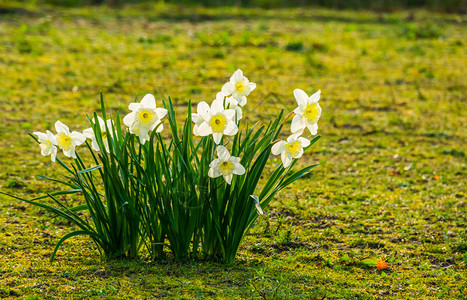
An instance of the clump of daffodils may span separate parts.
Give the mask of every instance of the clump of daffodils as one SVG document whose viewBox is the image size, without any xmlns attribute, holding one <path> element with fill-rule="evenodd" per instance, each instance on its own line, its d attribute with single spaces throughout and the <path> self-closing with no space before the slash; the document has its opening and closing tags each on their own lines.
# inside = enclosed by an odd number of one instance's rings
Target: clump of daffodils
<svg viewBox="0 0 467 300">
<path fill-rule="evenodd" d="M 103 99 L 101 94 L 102 117 L 94 113 L 94 118 L 88 118 L 91 127 L 82 132 L 72 131 L 60 121 L 55 122 L 55 134 L 50 131 L 33 133 L 39 145 L 42 155 L 49 156 L 52 162 L 58 161 L 68 173 L 67 179 L 72 183 L 52 179 L 74 189 L 48 194 L 61 206 L 57 208 L 22 199 L 27 202 L 47 208 L 74 223 L 80 230 L 68 234 L 58 243 L 53 255 L 64 240 L 77 235 L 88 235 L 107 257 L 137 257 L 142 246 L 155 258 L 165 257 L 166 246 L 178 258 L 195 257 L 200 250 L 208 256 L 219 257 L 230 263 L 234 261 L 240 244 L 247 230 L 279 191 L 303 176 L 316 165 L 307 166 L 297 171 L 290 172 L 295 163 L 319 137 L 310 137 L 317 134 L 319 120 L 322 110 L 319 104 L 320 91 L 309 96 L 299 88 L 293 91 L 298 106 L 294 109 L 290 133 L 287 138 L 279 138 L 286 120 L 282 120 L 283 112 L 266 126 L 254 126 L 243 131 L 240 128 L 247 99 L 257 86 L 238 69 L 223 86 L 210 103 L 202 101 L 197 104 L 196 111 L 192 113 L 191 106 L 181 131 L 178 126 L 173 105 L 170 99 L 156 106 L 156 98 L 149 93 L 138 102 L 128 104 L 129 113 L 120 121 L 119 116 L 107 118 Z M 87 203 L 70 209 L 53 196 L 79 192 Z M 271 154 L 280 156 L 282 163 L 275 166 L 275 170 L 271 176 L 263 176 L 266 164 Z M 85 145 L 92 155 L 93 161 L 88 167 L 76 149 Z M 60 149 L 66 157 L 75 159 L 70 168 L 57 156 Z M 84 208 L 93 217 L 84 219 L 77 212 Z M 165 138 L 164 130 L 171 135 L 170 139 Z M 257 185 L 265 180 L 262 189 Z"/>
<path fill-rule="evenodd" d="M 242 70 L 237 70 L 225 84 L 210 105 L 203 101 L 198 104 L 196 113 L 192 113 L 193 129 L 193 134 L 200 137 L 211 136 L 217 147 L 218 158 L 214 159 L 209 166 L 208 176 L 214 178 L 222 176 L 229 185 L 234 175 L 241 175 L 245 174 L 245 169 L 240 163 L 240 158 L 231 156 L 226 148 L 222 144 L 223 136 L 234 136 L 239 132 L 238 124 L 243 115 L 242 108 L 247 102 L 247 97 L 256 88 L 256 84 L 251 82 L 243 74 Z M 284 168 L 289 167 L 293 160 L 302 157 L 304 149 L 310 145 L 310 140 L 301 136 L 307 128 L 311 135 L 316 135 L 318 128 L 317 124 L 322 112 L 319 102 L 321 90 L 310 96 L 300 89 L 294 89 L 294 95 L 298 106 L 295 110 L 291 125 L 291 135 L 285 140 L 279 140 L 273 145 L 271 150 L 272 154 L 281 156 L 282 163 Z M 146 94 L 139 103 L 132 103 L 128 106 L 131 112 L 124 117 L 123 122 L 128 128 L 129 132 L 137 136 L 141 144 L 145 144 L 150 138 L 150 131 L 162 132 L 163 128 L 162 119 L 167 115 L 167 109 L 156 107 L 156 101 L 154 95 Z M 55 136 L 47 129 L 46 133 L 36 132 L 42 155 L 46 156 L 50 155 L 54 163 L 58 147 L 68 157 L 76 158 L 75 147 L 84 144 L 86 139 L 90 139 L 93 150 L 100 151 L 93 128 L 84 129 L 83 133 L 74 131 L 70 133 L 69 128 L 58 120 L 55 125 L 57 132 Z M 111 128 L 115 125 L 111 119 L 105 121 L 98 116 L 98 126 L 107 152 L 109 152 L 109 140 L 106 133 L 106 127 Z"/>
</svg>

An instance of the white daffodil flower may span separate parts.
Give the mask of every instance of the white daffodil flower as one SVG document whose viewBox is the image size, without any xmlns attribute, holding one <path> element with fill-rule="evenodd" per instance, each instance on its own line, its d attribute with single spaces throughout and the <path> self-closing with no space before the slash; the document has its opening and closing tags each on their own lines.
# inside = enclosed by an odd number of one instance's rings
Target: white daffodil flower
<svg viewBox="0 0 467 300">
<path fill-rule="evenodd" d="M 57 133 L 55 137 L 56 141 L 56 145 L 62 150 L 65 156 L 69 157 L 76 158 L 75 147 L 80 145 L 85 142 L 86 138 L 82 133 L 75 131 L 70 133 L 69 128 L 60 121 L 56 121 L 55 126 Z"/>
<path fill-rule="evenodd" d="M 32 133 L 38 136 L 38 140 L 40 143 L 41 153 L 44 157 L 45 156 L 51 155 L 51 161 L 55 163 L 56 156 L 57 154 L 56 139 L 53 133 L 48 130 L 45 132 L 47 133 L 37 132 Z"/>
<path fill-rule="evenodd" d="M 320 90 L 309 97 L 307 95 L 305 92 L 299 89 L 294 89 L 294 95 L 296 100 L 299 106 L 294 110 L 295 115 L 292 121 L 291 127 L 291 131 L 294 133 L 302 132 L 307 127 L 312 135 L 316 135 L 317 133 L 318 127 L 317 123 L 321 115 L 322 110 L 318 102 L 320 98 Z"/>
<path fill-rule="evenodd" d="M 207 104 L 202 102 L 198 106 L 198 113 L 200 117 L 204 120 L 197 128 L 196 133 L 194 129 L 194 134 L 201 136 L 206 136 L 212 134 L 214 140 L 216 144 L 219 144 L 224 134 L 231 136 L 236 134 L 238 132 L 238 128 L 233 120 L 235 116 L 235 111 L 231 109 L 224 109 L 223 101 L 214 100 L 209 110 L 206 110 Z"/>
<path fill-rule="evenodd" d="M 193 133 L 198 136 L 202 136 L 199 133 L 198 129 L 201 124 L 206 121 L 203 117 L 204 116 L 208 116 L 209 114 L 210 109 L 209 105 L 205 102 L 203 101 L 198 104 L 197 109 L 197 113 L 192 113 L 192 120 L 195 124 L 193 128 Z M 220 92 L 219 91 L 216 95 L 216 99 L 213 101 L 218 101 L 222 103 L 223 103 L 225 96 Z"/>
<path fill-rule="evenodd" d="M 163 129 L 163 125 L 158 125 L 161 123 L 161 119 L 166 116 L 167 110 L 163 108 L 156 108 L 156 102 L 154 96 L 150 94 L 146 94 L 143 98 L 140 103 L 130 103 L 129 108 L 132 112 L 125 116 L 123 120 L 124 124 L 129 128 L 130 133 L 134 134 L 138 136 L 141 144 L 144 144 L 149 138 L 148 132 L 156 128 L 157 127 L 156 132 L 161 132 Z"/>
<path fill-rule="evenodd" d="M 234 175 L 242 175 L 245 173 L 245 169 L 240 163 L 240 158 L 236 157 L 230 155 L 229 151 L 223 146 L 218 146 L 217 149 L 218 158 L 214 159 L 209 166 L 210 168 L 208 172 L 208 176 L 212 178 L 216 178 L 222 175 L 226 182 L 230 185 Z"/>
<path fill-rule="evenodd" d="M 284 168 L 287 168 L 291 164 L 292 160 L 300 158 L 303 154 L 303 148 L 310 145 L 310 141 L 306 138 L 300 137 L 296 134 L 294 134 L 288 137 L 287 141 L 282 140 L 278 142 L 272 146 L 271 151 L 275 156 L 281 154 L 281 158 Z"/>
<path fill-rule="evenodd" d="M 106 131 L 105 122 L 99 115 L 98 117 L 99 127 L 101 131 L 101 134 L 103 142 L 107 152 L 109 153 L 109 145 Z M 83 131 L 83 134 L 88 138 L 92 140 L 92 148 L 96 151 L 100 151 L 100 148 L 98 143 L 97 142 L 96 137 L 94 133 L 93 128 L 88 128 Z M 112 134 L 112 128 L 113 122 L 110 118 L 107 121 L 107 127 L 108 127 L 111 134 Z M 95 121 L 93 118 L 92 122 L 95 123 Z"/>
<path fill-rule="evenodd" d="M 230 79 L 230 82 L 226 83 L 222 88 L 222 92 L 224 96 L 228 96 L 232 95 L 233 98 L 236 99 L 239 105 L 244 106 L 247 102 L 246 96 L 247 96 L 256 88 L 256 84 L 248 81 L 247 77 L 243 76 L 243 73 L 239 68 L 232 76 Z"/>
</svg>

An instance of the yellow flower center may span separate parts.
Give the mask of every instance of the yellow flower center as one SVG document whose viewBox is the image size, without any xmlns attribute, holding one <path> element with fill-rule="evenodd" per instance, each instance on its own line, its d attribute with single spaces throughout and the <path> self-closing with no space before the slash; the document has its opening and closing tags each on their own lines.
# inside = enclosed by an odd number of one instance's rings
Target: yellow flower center
<svg viewBox="0 0 467 300">
<path fill-rule="evenodd" d="M 304 115 L 306 119 L 307 119 L 309 123 L 316 123 L 318 120 L 320 116 L 320 112 L 318 107 L 318 103 L 311 103 L 307 105 L 304 110 Z"/>
<path fill-rule="evenodd" d="M 71 148 L 72 141 L 71 137 L 62 132 L 58 134 L 56 138 L 57 144 L 60 148 L 66 151 L 70 150 Z"/>
<path fill-rule="evenodd" d="M 153 123 L 155 120 L 156 115 L 155 115 L 153 111 L 143 109 L 138 112 L 138 120 L 139 120 L 141 125 L 143 126 L 147 126 Z"/>
<path fill-rule="evenodd" d="M 243 93 L 245 92 L 245 84 L 242 82 L 238 82 L 235 86 L 238 92 Z"/>
<path fill-rule="evenodd" d="M 223 132 L 227 124 L 227 120 L 224 115 L 220 114 L 213 116 L 210 121 L 210 125 L 214 133 L 215 132 Z"/>
<path fill-rule="evenodd" d="M 286 150 L 290 155 L 292 157 L 296 157 L 300 152 L 302 148 L 301 143 L 298 141 L 294 141 L 286 144 Z"/>
<path fill-rule="evenodd" d="M 230 161 L 223 161 L 219 163 L 219 171 L 224 175 L 226 175 L 231 174 L 234 168 L 234 164 Z"/>
</svg>

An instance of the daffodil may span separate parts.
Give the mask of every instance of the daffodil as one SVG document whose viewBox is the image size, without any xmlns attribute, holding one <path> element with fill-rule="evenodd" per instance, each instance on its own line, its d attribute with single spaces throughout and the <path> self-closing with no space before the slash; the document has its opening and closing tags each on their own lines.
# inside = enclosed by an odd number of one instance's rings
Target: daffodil
<svg viewBox="0 0 467 300">
<path fill-rule="evenodd" d="M 300 158 L 303 154 L 303 148 L 310 145 L 310 141 L 306 138 L 300 137 L 296 134 L 294 134 L 288 137 L 287 141 L 282 140 L 276 143 L 272 146 L 271 151 L 275 156 L 281 154 L 281 158 L 284 168 L 287 168 L 291 164 L 292 160 Z"/>
<path fill-rule="evenodd" d="M 239 105 L 244 106 L 247 102 L 246 96 L 247 96 L 256 88 L 256 84 L 249 82 L 247 77 L 243 76 L 243 72 L 239 69 L 234 73 L 230 79 L 230 81 L 225 84 L 222 88 L 222 93 L 226 96 L 231 96 L 237 101 Z"/>
<path fill-rule="evenodd" d="M 99 127 L 101 132 L 101 136 L 105 147 L 107 152 L 109 152 L 109 145 L 106 130 L 105 122 L 99 115 L 98 117 Z M 98 143 L 96 139 L 96 135 L 94 133 L 93 128 L 88 128 L 83 131 L 83 134 L 87 137 L 85 138 L 90 138 L 92 141 L 92 148 L 96 151 L 100 151 L 100 148 Z M 107 121 L 107 126 L 112 135 L 112 128 L 113 122 L 110 118 Z M 95 121 L 93 118 L 92 122 L 94 123 Z"/>
<path fill-rule="evenodd" d="M 51 162 L 55 162 L 57 151 L 57 147 L 55 146 L 56 142 L 55 135 L 54 137 L 53 133 L 48 130 L 45 132 L 47 133 L 37 132 L 32 133 L 38 136 L 38 140 L 40 144 L 41 152 L 42 155 L 45 156 L 51 155 Z"/>
<path fill-rule="evenodd" d="M 230 155 L 229 151 L 223 146 L 218 146 L 217 149 L 218 158 L 214 159 L 209 166 L 210 168 L 208 172 L 208 176 L 212 178 L 216 178 L 217 177 L 222 176 L 229 185 L 231 184 L 234 175 L 242 175 L 245 173 L 245 169 L 240 163 L 240 158 L 236 157 Z"/>
<path fill-rule="evenodd" d="M 211 134 L 213 135 L 213 138 L 216 144 L 219 144 L 224 134 L 231 136 L 236 134 L 238 132 L 238 128 L 233 120 L 235 116 L 235 111 L 232 109 L 224 109 L 223 101 L 214 100 L 209 110 L 206 110 L 208 104 L 201 102 L 198 106 L 198 111 L 199 117 L 203 119 L 203 122 L 194 130 L 194 134 L 201 136 L 207 136 Z"/>
<path fill-rule="evenodd" d="M 129 108 L 132 112 L 125 116 L 123 120 L 124 124 L 129 128 L 130 133 L 134 134 L 138 136 L 141 144 L 144 144 L 149 138 L 148 132 L 157 128 L 156 132 L 162 132 L 163 126 L 161 123 L 161 119 L 166 116 L 167 110 L 163 108 L 156 108 L 156 102 L 154 96 L 150 94 L 145 95 L 140 103 L 130 103 Z"/>
<path fill-rule="evenodd" d="M 292 121 L 291 127 L 291 131 L 294 133 L 302 132 L 307 127 L 312 135 L 316 135 L 317 133 L 318 127 L 317 123 L 321 115 L 322 110 L 318 102 L 320 98 L 320 90 L 309 97 L 307 95 L 305 92 L 299 89 L 294 89 L 294 95 L 296 100 L 299 106 L 294 110 L 295 115 Z"/>
<path fill-rule="evenodd" d="M 82 133 L 76 131 L 70 132 L 68 127 L 60 121 L 56 121 L 55 126 L 56 132 L 57 130 L 57 135 L 55 136 L 56 144 L 63 152 L 65 156 L 69 157 L 76 158 L 75 147 L 80 145 L 85 142 L 86 138 Z"/>
<path fill-rule="evenodd" d="M 198 104 L 197 109 L 197 113 L 192 113 L 192 121 L 196 124 L 193 128 L 193 133 L 198 136 L 200 136 L 198 129 L 201 124 L 206 121 L 203 117 L 204 115 L 205 117 L 209 116 L 210 107 L 207 103 L 203 101 Z M 216 94 L 216 99 L 213 101 L 218 101 L 223 103 L 225 96 L 220 92 Z"/>
</svg>

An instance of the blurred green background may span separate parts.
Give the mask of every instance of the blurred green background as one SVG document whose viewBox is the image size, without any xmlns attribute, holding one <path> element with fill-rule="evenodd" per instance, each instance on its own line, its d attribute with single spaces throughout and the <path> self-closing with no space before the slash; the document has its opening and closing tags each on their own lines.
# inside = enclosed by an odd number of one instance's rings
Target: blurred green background
<svg viewBox="0 0 467 300">
<path fill-rule="evenodd" d="M 62 6 L 77 7 L 85 5 L 97 5 L 106 4 L 112 6 L 118 6 L 124 4 L 151 3 L 163 3 L 179 5 L 198 5 L 214 7 L 224 7 L 228 6 L 245 7 L 276 8 L 301 7 L 307 7 L 311 6 L 324 7 L 336 9 L 372 9 L 390 11 L 397 9 L 412 8 L 422 8 L 447 12 L 466 12 L 466 0 L 24 0 L 23 2 L 39 4 L 49 4 Z"/>
</svg>

